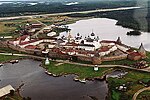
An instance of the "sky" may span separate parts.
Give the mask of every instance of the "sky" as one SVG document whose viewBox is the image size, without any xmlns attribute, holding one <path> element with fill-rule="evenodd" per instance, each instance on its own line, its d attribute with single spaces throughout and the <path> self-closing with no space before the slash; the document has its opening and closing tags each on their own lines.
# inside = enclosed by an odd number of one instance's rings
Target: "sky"
<svg viewBox="0 0 150 100">
<path fill-rule="evenodd" d="M 40 0 L 0 0 L 1 1 L 42 1 Z M 83 1 L 81 0 L 55 0 L 58 1 Z M 46 1 L 55 1 L 53 0 L 43 0 Z M 102 1 L 100 0 L 90 0 L 93 1 Z"/>
<path fill-rule="evenodd" d="M 1 1 L 84 1 L 82 0 L 0 0 Z M 122 0 L 85 0 L 88 1 L 124 1 Z M 131 0 L 123 0 L 126 1 L 133 1 Z M 148 1 L 149 1 L 150 0 L 148 0 Z"/>
</svg>

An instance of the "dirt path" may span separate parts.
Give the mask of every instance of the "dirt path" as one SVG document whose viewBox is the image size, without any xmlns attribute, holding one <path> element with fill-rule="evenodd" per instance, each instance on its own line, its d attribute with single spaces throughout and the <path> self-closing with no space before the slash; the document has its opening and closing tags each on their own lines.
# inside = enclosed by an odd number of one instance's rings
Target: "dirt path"
<svg viewBox="0 0 150 100">
<path fill-rule="evenodd" d="M 139 69 L 133 68 L 129 66 L 117 65 L 98 65 L 99 68 L 116 68 L 117 67 L 130 69 L 138 71 L 149 72 L 150 74 L 150 72 L 149 68 L 145 69 Z M 95 65 L 89 64 L 84 64 L 76 62 L 72 62 L 68 60 L 53 60 L 59 63 L 62 63 L 73 64 L 81 66 L 90 67 L 95 67 Z M 14 56 L 24 56 L 34 58 L 45 60 L 47 58 L 43 57 L 37 56 L 25 54 L 13 54 Z M 2 55 L 13 55 L 11 54 L 13 53 L 0 53 Z M 50 58 L 49 60 L 51 60 Z"/>
<path fill-rule="evenodd" d="M 135 93 L 132 99 L 132 100 L 136 100 L 137 96 L 144 91 L 149 90 L 150 90 L 150 87 L 146 87 L 142 89 L 141 89 Z"/>
<path fill-rule="evenodd" d="M 59 64 L 55 64 L 55 66 L 59 66 L 65 63 L 57 63 Z"/>
</svg>

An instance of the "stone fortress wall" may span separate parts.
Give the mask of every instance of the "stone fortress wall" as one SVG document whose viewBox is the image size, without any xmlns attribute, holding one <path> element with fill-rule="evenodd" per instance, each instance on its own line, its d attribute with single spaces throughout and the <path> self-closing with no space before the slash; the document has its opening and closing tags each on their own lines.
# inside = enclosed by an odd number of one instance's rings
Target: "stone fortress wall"
<svg viewBox="0 0 150 100">
<path fill-rule="evenodd" d="M 128 54 L 122 54 L 124 55 L 112 56 L 97 57 L 83 56 L 79 56 L 75 57 L 78 58 L 75 60 L 79 61 L 83 61 L 90 62 L 94 64 L 100 64 L 105 61 L 109 61 L 120 60 L 126 59 L 128 58 Z M 40 50 L 36 50 L 36 51 L 32 49 L 21 48 L 18 46 L 14 46 L 16 45 L 9 44 L 6 42 L 0 42 L 1 43 L 3 47 L 8 47 L 12 49 L 20 52 L 24 52 L 28 54 L 36 55 L 41 56 L 45 56 L 43 55 L 42 55 L 42 51 Z M 72 56 L 64 54 L 59 54 L 55 52 L 51 51 L 48 53 L 48 57 L 56 59 L 60 59 L 67 60 L 71 58 Z"/>
</svg>

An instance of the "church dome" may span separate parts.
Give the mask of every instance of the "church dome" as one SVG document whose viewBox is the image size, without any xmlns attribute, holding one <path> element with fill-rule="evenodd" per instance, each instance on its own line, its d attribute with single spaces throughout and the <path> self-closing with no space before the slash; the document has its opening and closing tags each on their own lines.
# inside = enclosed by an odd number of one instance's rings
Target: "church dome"
<svg viewBox="0 0 150 100">
<path fill-rule="evenodd" d="M 95 36 L 95 35 L 92 31 L 91 36 Z"/>
<path fill-rule="evenodd" d="M 78 34 L 77 32 L 77 36 L 80 36 L 79 32 Z"/>
</svg>

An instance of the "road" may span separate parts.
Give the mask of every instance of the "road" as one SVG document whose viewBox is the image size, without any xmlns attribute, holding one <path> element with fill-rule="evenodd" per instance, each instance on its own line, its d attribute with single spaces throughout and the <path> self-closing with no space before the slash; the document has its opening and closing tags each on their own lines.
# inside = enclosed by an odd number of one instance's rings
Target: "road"
<svg viewBox="0 0 150 100">
<path fill-rule="evenodd" d="M 150 70 L 144 69 L 139 69 L 133 68 L 129 66 L 117 65 L 98 65 L 99 68 L 114 68 L 118 67 L 123 68 L 130 69 L 138 71 L 149 72 L 150 74 Z M 68 60 L 55 60 L 56 62 L 61 63 L 73 64 L 81 66 L 90 67 L 95 67 L 95 65 L 89 64 L 84 64 L 76 62 L 72 62 Z M 43 57 L 41 57 L 32 55 L 24 54 L 13 54 L 14 56 L 22 56 L 34 58 L 41 59 L 43 60 L 47 58 Z M 0 55 L 13 55 L 11 54 L 13 53 L 0 53 Z M 51 60 L 50 58 L 49 60 Z"/>
<path fill-rule="evenodd" d="M 44 29 L 49 29 L 51 31 L 52 30 L 51 26 L 44 26 L 41 30 L 37 32 L 33 35 L 31 36 L 34 38 L 38 38 L 38 35 L 41 33 L 43 33 Z"/>
<path fill-rule="evenodd" d="M 83 11 L 71 12 L 61 13 L 47 14 L 33 15 L 26 16 L 22 16 L 10 17 L 6 17 L 0 18 L 0 22 L 2 20 L 9 20 L 13 19 L 26 18 L 32 18 L 40 16 L 50 16 L 61 15 L 74 14 L 78 13 L 83 14 L 89 13 L 100 12 L 104 12 L 117 11 L 124 10 L 137 9 L 142 8 L 140 7 L 122 7 L 118 8 L 106 9 L 99 9 L 95 10 Z"/>
<path fill-rule="evenodd" d="M 136 100 L 137 96 L 144 91 L 149 90 L 150 90 L 150 87 L 146 87 L 142 89 L 141 89 L 135 93 L 132 99 L 132 100 Z"/>
</svg>

